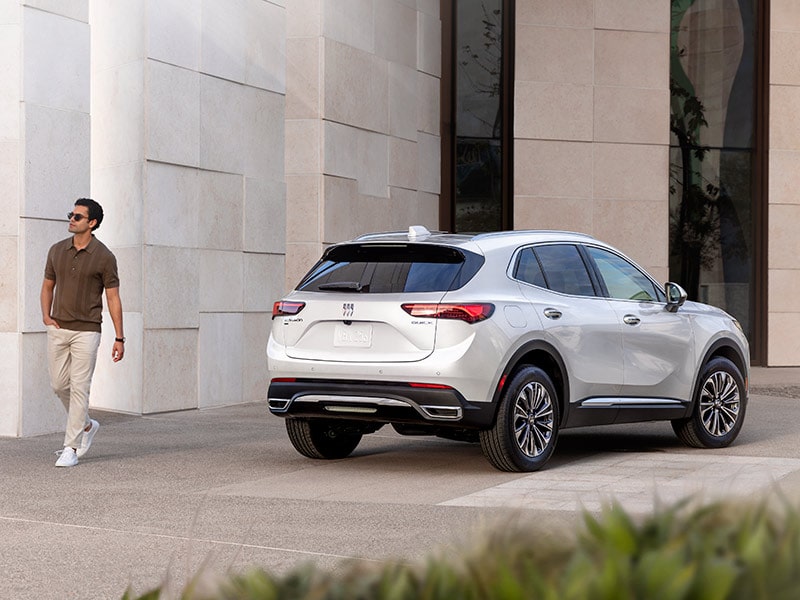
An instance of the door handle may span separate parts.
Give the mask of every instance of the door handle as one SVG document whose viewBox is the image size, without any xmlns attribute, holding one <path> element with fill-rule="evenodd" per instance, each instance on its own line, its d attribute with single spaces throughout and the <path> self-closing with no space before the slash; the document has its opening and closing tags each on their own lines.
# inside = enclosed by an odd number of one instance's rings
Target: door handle
<svg viewBox="0 0 800 600">
<path fill-rule="evenodd" d="M 640 318 L 634 315 L 625 315 L 623 318 L 624 323 L 634 326 L 639 324 L 640 322 Z"/>
<path fill-rule="evenodd" d="M 559 319 L 562 315 L 562 313 L 556 309 L 552 308 L 548 308 L 544 310 L 544 314 L 547 318 L 555 320 Z"/>
</svg>

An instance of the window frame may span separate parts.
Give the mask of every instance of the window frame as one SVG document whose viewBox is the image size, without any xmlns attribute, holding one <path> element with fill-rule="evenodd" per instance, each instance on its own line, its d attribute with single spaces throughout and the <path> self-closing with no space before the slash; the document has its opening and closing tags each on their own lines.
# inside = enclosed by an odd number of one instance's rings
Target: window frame
<svg viewBox="0 0 800 600">
<path fill-rule="evenodd" d="M 667 300 L 662 284 L 654 279 L 649 273 L 625 255 L 611 248 L 598 244 L 591 244 L 569 241 L 556 241 L 530 244 L 518 247 L 513 255 L 508 273 L 509 278 L 520 283 L 565 296 L 582 298 L 593 297 L 639 303 L 644 302 L 666 304 Z M 542 266 L 541 260 L 534 250 L 545 246 L 565 246 L 563 245 L 575 246 L 585 266 L 595 292 L 593 296 L 565 293 L 550 288 L 545 270 Z M 587 248 L 595 248 L 615 256 L 629 265 L 651 283 L 657 296 L 656 300 L 637 300 L 613 297 L 610 293 L 600 270 L 594 259 L 589 252 Z M 518 277 L 518 272 L 523 254 L 527 250 L 532 250 L 547 286 L 546 288 Z"/>
</svg>

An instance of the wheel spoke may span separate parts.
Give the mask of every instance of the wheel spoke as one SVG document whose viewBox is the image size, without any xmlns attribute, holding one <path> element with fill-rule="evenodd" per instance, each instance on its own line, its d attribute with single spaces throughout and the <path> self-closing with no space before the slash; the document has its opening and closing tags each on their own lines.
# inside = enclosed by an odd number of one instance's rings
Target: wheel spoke
<svg viewBox="0 0 800 600">
<path fill-rule="evenodd" d="M 537 443 L 537 454 L 541 453 L 546 447 L 549 441 L 552 434 L 552 427 L 545 424 L 534 429 L 535 434 Z"/>
<path fill-rule="evenodd" d="M 714 410 L 712 414 L 712 423 L 711 432 L 715 435 L 720 435 L 720 430 L 721 428 L 719 416 L 719 410 Z"/>
<path fill-rule="evenodd" d="M 738 389 L 735 383 L 732 378 L 728 378 L 725 383 L 724 387 L 719 392 L 719 398 L 724 402 L 729 402 L 734 397 L 738 399 Z"/>
<path fill-rule="evenodd" d="M 535 428 L 531 428 L 531 434 L 529 435 L 528 442 L 524 451 L 531 456 L 535 456 L 539 454 L 541 450 L 541 445 L 539 442 L 539 432 Z"/>
<path fill-rule="evenodd" d="M 518 445 L 520 448 L 524 448 L 527 446 L 530 435 L 530 428 L 527 423 L 523 423 L 516 429 L 515 433 Z"/>
<path fill-rule="evenodd" d="M 720 414 L 727 424 L 729 429 L 734 425 L 736 420 L 738 417 L 738 405 L 736 410 L 724 405 L 720 409 Z"/>
</svg>

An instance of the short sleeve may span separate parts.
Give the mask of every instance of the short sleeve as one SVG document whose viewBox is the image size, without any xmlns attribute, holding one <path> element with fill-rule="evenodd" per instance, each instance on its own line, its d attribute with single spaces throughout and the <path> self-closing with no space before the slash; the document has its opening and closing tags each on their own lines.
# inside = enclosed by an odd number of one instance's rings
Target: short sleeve
<svg viewBox="0 0 800 600">
<path fill-rule="evenodd" d="M 105 267 L 103 271 L 103 287 L 106 289 L 119 287 L 120 283 L 118 275 L 117 264 L 115 256 L 109 250 L 108 256 L 105 262 Z"/>
<path fill-rule="evenodd" d="M 49 249 L 47 257 L 44 274 L 44 278 L 47 280 L 56 281 L 56 274 L 53 262 L 54 246 Z"/>
</svg>

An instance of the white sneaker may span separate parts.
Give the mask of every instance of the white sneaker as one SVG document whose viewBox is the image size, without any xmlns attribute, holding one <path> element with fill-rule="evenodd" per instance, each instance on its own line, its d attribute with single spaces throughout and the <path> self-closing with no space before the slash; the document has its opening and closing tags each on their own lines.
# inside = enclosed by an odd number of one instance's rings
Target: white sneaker
<svg viewBox="0 0 800 600">
<path fill-rule="evenodd" d="M 99 424 L 96 420 L 90 419 L 91 428 L 83 433 L 81 444 L 76 453 L 78 458 L 83 457 L 88 451 L 92 443 L 93 438 L 99 429 Z"/>
<path fill-rule="evenodd" d="M 76 452 L 73 448 L 69 447 L 65 447 L 59 457 L 54 466 L 61 467 L 70 467 L 74 466 L 78 464 L 78 458 Z"/>
</svg>

